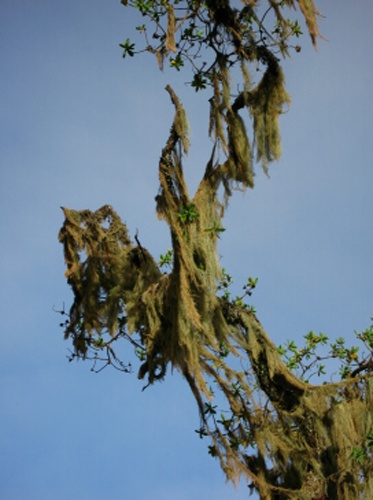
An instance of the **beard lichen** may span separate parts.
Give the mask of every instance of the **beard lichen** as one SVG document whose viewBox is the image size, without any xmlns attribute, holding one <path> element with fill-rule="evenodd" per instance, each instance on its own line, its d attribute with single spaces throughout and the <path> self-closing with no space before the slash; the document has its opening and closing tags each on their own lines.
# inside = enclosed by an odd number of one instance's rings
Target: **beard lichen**
<svg viewBox="0 0 373 500">
<path fill-rule="evenodd" d="M 175 108 L 175 119 L 159 162 L 160 189 L 157 198 L 157 215 L 170 226 L 173 255 L 172 270 L 167 274 L 162 273 L 153 257 L 138 241 L 131 241 L 126 226 L 112 208 L 106 205 L 95 212 L 63 209 L 65 221 L 58 237 L 64 247 L 67 280 L 75 294 L 64 336 L 72 338 L 76 356 L 85 358 L 92 348 L 96 335 L 114 337 L 125 330 L 126 338 L 142 349 L 139 378 L 147 380 L 148 385 L 165 377 L 167 365 L 177 370 L 184 376 L 197 402 L 201 419 L 200 436 L 211 437 L 210 454 L 218 458 L 227 478 L 236 483 L 245 477 L 264 499 L 373 498 L 373 469 L 371 452 L 364 461 L 351 460 L 353 450 L 363 445 L 363 438 L 372 430 L 373 384 L 370 373 L 332 384 L 313 386 L 297 378 L 282 361 L 277 350 L 253 312 L 218 295 L 218 283 L 222 275 L 217 250 L 218 232 L 210 229 L 220 227 L 233 182 L 244 188 L 253 186 L 251 154 L 242 119 L 238 114 L 241 104 L 231 105 L 226 102 L 214 111 L 214 137 L 225 149 L 227 159 L 220 163 L 214 161 L 215 146 L 201 183 L 192 199 L 189 195 L 183 175 L 182 157 L 189 146 L 185 111 L 171 88 L 167 88 Z M 262 144 L 259 155 L 269 161 L 278 155 L 277 133 L 264 129 L 287 97 L 282 91 L 263 103 L 263 96 L 274 83 L 270 81 L 265 92 L 260 89 L 240 101 L 268 115 L 256 140 Z M 219 416 L 214 402 L 223 399 L 223 409 Z M 226 190 L 223 202 L 217 198 L 220 185 Z M 228 139 L 222 135 L 221 122 L 227 126 Z M 227 85 L 227 78 L 219 84 Z"/>
</svg>

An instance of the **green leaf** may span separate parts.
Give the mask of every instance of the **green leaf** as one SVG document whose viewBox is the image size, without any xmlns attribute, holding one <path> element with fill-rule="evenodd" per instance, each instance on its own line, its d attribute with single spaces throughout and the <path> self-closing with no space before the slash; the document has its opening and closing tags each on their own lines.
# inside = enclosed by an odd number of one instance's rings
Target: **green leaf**
<svg viewBox="0 0 373 500">
<path fill-rule="evenodd" d="M 122 56 L 124 59 L 128 54 L 128 56 L 133 57 L 135 53 L 134 51 L 135 45 L 133 42 L 132 44 L 129 38 L 127 38 L 124 43 L 118 45 L 123 49 Z"/>
<path fill-rule="evenodd" d="M 294 35 L 298 38 L 299 36 L 303 35 L 303 33 L 299 24 L 298 21 L 296 21 L 291 25 L 292 31 L 292 35 Z"/>
<path fill-rule="evenodd" d="M 194 203 L 190 203 L 190 204 L 181 208 L 178 214 L 179 220 L 184 224 L 193 222 L 196 219 L 200 216 L 196 209 L 196 207 Z"/>
<path fill-rule="evenodd" d="M 185 66 L 184 65 L 184 62 L 180 54 L 177 54 L 175 58 L 171 58 L 170 61 L 170 67 L 172 67 L 176 69 L 178 71 L 180 71 L 181 67 Z"/>
<path fill-rule="evenodd" d="M 208 436 L 208 433 L 207 433 L 205 428 L 203 427 L 202 427 L 199 429 L 194 431 L 199 435 L 200 439 L 203 439 L 203 437 Z"/>
<path fill-rule="evenodd" d="M 191 86 L 195 88 L 196 92 L 197 92 L 200 90 L 206 89 L 207 85 L 207 81 L 200 73 L 196 73 L 198 74 L 195 74 L 193 80 L 191 84 Z"/>
<path fill-rule="evenodd" d="M 217 450 L 215 446 L 211 445 L 209 446 L 208 447 L 208 452 L 212 457 L 216 457 L 217 455 Z"/>
<path fill-rule="evenodd" d="M 135 351 L 136 355 L 139 359 L 141 361 L 145 361 L 147 356 L 146 355 L 146 350 L 142 348 L 137 348 Z"/>
<path fill-rule="evenodd" d="M 205 404 L 204 415 L 212 415 L 216 414 L 216 410 L 217 406 L 215 404 L 213 407 L 212 403 L 207 402 L 207 404 L 205 401 L 204 406 Z"/>
<path fill-rule="evenodd" d="M 298 348 L 297 347 L 294 341 L 292 340 L 290 341 L 288 341 L 287 346 L 288 350 L 293 351 L 291 352 L 296 352 Z"/>
<path fill-rule="evenodd" d="M 94 346 L 102 349 L 104 344 L 104 339 L 102 337 L 98 337 L 98 338 L 94 340 Z"/>
<path fill-rule="evenodd" d="M 171 267 L 172 266 L 173 256 L 173 251 L 170 249 L 168 249 L 166 253 L 164 255 L 162 254 L 160 255 L 160 259 L 158 263 L 159 267 L 162 268 L 163 266 L 167 266 Z"/>
<path fill-rule="evenodd" d="M 371 431 L 370 431 L 366 437 L 367 445 L 368 448 L 372 448 L 373 446 L 373 430 Z"/>
<path fill-rule="evenodd" d="M 282 356 L 285 356 L 287 352 L 287 348 L 286 350 L 282 345 L 279 345 L 277 348 L 278 353 Z"/>
<path fill-rule="evenodd" d="M 366 460 L 368 456 L 365 449 L 361 449 L 354 447 L 352 451 L 351 458 L 352 461 L 358 461 L 356 462 L 362 463 Z"/>
</svg>

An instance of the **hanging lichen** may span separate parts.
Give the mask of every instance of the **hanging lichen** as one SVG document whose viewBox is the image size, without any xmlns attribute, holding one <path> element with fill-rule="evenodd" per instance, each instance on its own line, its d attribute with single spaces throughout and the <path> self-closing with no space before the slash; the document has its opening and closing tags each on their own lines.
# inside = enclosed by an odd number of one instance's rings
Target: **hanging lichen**
<svg viewBox="0 0 373 500">
<path fill-rule="evenodd" d="M 176 54 L 177 50 L 175 42 L 175 15 L 173 6 L 170 4 L 167 5 L 168 15 L 167 29 L 166 40 L 166 49 Z"/>
<path fill-rule="evenodd" d="M 237 483 L 244 477 L 263 499 L 303 499 L 307 500 L 373 498 L 373 463 L 371 443 L 373 439 L 373 360 L 368 357 L 351 377 L 337 383 L 314 386 L 297 377 L 282 361 L 278 350 L 267 335 L 252 309 L 239 299 L 233 300 L 221 291 L 225 275 L 220 266 L 217 248 L 225 208 L 234 186 L 243 189 L 254 186 L 253 160 L 260 162 L 267 173 L 270 161 L 278 159 L 281 151 L 279 117 L 290 102 L 277 54 L 286 55 L 290 48 L 288 38 L 299 28 L 282 14 L 284 6 L 296 7 L 294 0 L 269 1 L 269 9 L 262 19 L 258 18 L 255 1 L 247 0 L 241 10 L 231 7 L 228 0 L 199 2 L 152 2 L 140 3 L 121 0 L 124 5 L 132 3 L 155 23 L 157 46 L 148 45 L 146 50 L 155 53 L 162 65 L 169 52 L 178 51 L 178 65 L 195 45 L 211 47 L 215 55 L 210 66 L 194 64 L 197 78 L 191 83 L 199 90 L 211 85 L 209 132 L 213 142 L 211 155 L 195 195 L 189 195 L 183 172 L 183 158 L 189 147 L 189 127 L 186 113 L 178 97 L 170 86 L 166 87 L 175 110 L 172 126 L 159 161 L 159 190 L 156 200 L 157 215 L 170 227 L 172 247 L 172 267 L 168 274 L 162 272 L 154 259 L 135 235 L 135 244 L 129 237 L 127 227 L 108 204 L 95 212 L 63 209 L 65 221 L 58 237 L 64 248 L 67 281 L 73 289 L 74 299 L 65 324 L 65 337 L 72 339 L 75 357 L 98 360 L 104 351 L 108 364 L 118 365 L 113 342 L 123 337 L 133 346 L 140 361 L 138 377 L 150 384 L 163 379 L 169 366 L 183 374 L 196 400 L 202 420 L 198 435 L 210 438 L 209 453 L 218 459 L 228 479 Z M 316 10 L 311 0 L 298 0 L 313 43 L 319 35 Z M 232 91 L 232 68 L 238 61 L 244 85 Z M 264 28 L 264 19 L 271 9 L 277 22 L 273 33 Z M 252 82 L 250 64 L 264 69 L 256 87 Z M 131 44 L 123 44 L 124 55 L 134 53 Z M 251 118 L 254 123 L 251 141 L 247 131 Z M 366 337 L 373 351 L 373 326 L 371 335 Z M 196 21 L 204 23 L 204 32 L 197 29 Z M 240 112 L 246 109 L 250 120 L 246 120 Z M 163 15 L 167 20 L 165 27 L 160 23 Z M 127 366 L 119 363 L 119 368 L 127 372 Z M 190 23 L 182 33 L 182 23 Z M 217 409 L 223 399 L 223 410 Z"/>
<path fill-rule="evenodd" d="M 160 161 L 160 191 L 157 198 L 159 214 L 170 226 L 173 248 L 173 268 L 169 274 L 162 274 L 148 251 L 138 243 L 135 247 L 128 237 L 127 228 L 111 208 L 106 205 L 95 213 L 64 209 L 65 221 L 59 239 L 64 245 L 67 275 L 75 297 L 65 334 L 72 337 L 77 356 L 85 357 L 91 348 L 98 346 L 95 336 L 106 331 L 112 336 L 120 326 L 120 318 L 125 318 L 124 325 L 130 337 L 140 332 L 138 344 L 144 347 L 143 359 L 138 374 L 139 378 L 147 378 L 149 384 L 164 378 L 168 364 L 180 371 L 187 381 L 195 397 L 201 416 L 200 434 L 211 437 L 210 454 L 219 458 L 221 466 L 230 480 L 237 482 L 244 476 L 258 490 L 262 498 L 358 498 L 364 491 L 367 497 L 373 493 L 371 456 L 363 463 L 351 460 L 352 453 L 373 427 L 373 385 L 370 373 L 336 384 L 313 386 L 300 380 L 283 364 L 275 347 L 252 312 L 217 295 L 218 282 L 222 275 L 216 251 L 217 233 L 211 230 L 221 222 L 223 207 L 217 198 L 218 187 L 229 173 L 224 166 L 207 166 L 205 175 L 194 197 L 190 200 L 183 178 L 180 146 L 185 139 L 176 131 L 187 130 L 176 125 L 184 110 L 172 90 L 168 87 L 175 109 L 175 119 Z M 223 419 L 212 418 L 215 412 L 210 382 L 224 396 L 229 411 Z M 248 367 L 243 371 L 232 368 L 229 362 L 230 357 L 241 359 Z M 230 140 L 230 149 L 237 151 L 239 147 Z M 237 180 L 237 173 L 232 172 L 233 179 Z"/>
<path fill-rule="evenodd" d="M 268 173 L 268 164 L 274 160 L 278 160 L 281 155 L 281 143 L 279 117 L 284 111 L 285 107 L 290 104 L 290 97 L 285 89 L 283 72 L 275 58 L 268 55 L 267 51 L 262 51 L 268 66 L 259 84 L 250 95 L 250 112 L 254 120 L 253 124 L 257 161 L 261 163 L 266 173 Z"/>
</svg>

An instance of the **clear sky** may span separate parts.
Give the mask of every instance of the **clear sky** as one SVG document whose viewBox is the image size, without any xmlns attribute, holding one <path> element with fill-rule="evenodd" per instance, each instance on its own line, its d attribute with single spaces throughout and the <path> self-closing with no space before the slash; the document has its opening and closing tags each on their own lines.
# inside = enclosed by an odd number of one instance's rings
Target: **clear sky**
<svg viewBox="0 0 373 500">
<path fill-rule="evenodd" d="M 71 294 L 65 282 L 62 249 L 56 238 L 63 219 L 59 206 L 96 209 L 109 202 L 127 223 L 133 236 L 138 228 L 141 242 L 157 257 L 170 246 L 166 225 L 156 219 L 154 197 L 158 190 L 157 162 L 174 114 L 163 86 L 170 81 L 190 113 L 192 149 L 185 169 L 193 191 L 209 155 L 211 144 L 206 138 L 207 112 L 204 95 L 197 98 L 170 69 L 161 74 L 149 54 L 123 62 L 119 45 L 132 32 L 133 18 L 119 1 L 79 0 L 14 0 L 2 3 L 0 22 L 0 110 L 0 161 L 1 285 L 0 426 L 1 440 L 0 497 L 5 500 L 104 500 L 189 500 L 193 499 L 240 500 L 249 495 L 244 485 L 237 492 L 226 482 L 217 462 L 208 455 L 206 443 L 193 432 L 199 425 L 197 410 L 185 382 L 176 374 L 144 392 L 136 376 L 106 370 L 99 375 L 90 372 L 90 363 L 67 363 L 68 343 L 63 341 L 59 317 L 53 310 L 71 302 Z M 293 100 L 290 112 L 282 117 L 283 155 L 280 162 L 270 167 L 270 180 L 257 168 L 256 188 L 243 194 L 238 192 L 230 205 L 219 250 L 223 264 L 234 277 L 239 291 L 249 275 L 260 279 L 253 298 L 260 320 L 276 343 L 300 339 L 311 330 L 354 341 L 353 331 L 367 327 L 373 314 L 373 209 L 372 87 L 373 75 L 371 30 L 373 15 L 372 0 L 317 2 L 325 17 L 320 26 L 328 42 L 321 41 L 316 53 L 305 36 L 302 51 L 286 63 L 287 86 Z"/>
</svg>

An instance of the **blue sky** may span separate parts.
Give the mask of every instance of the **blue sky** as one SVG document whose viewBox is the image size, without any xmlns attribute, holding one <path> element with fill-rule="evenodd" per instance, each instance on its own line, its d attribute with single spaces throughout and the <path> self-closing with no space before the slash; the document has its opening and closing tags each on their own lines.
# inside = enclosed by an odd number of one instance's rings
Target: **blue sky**
<svg viewBox="0 0 373 500">
<path fill-rule="evenodd" d="M 109 202 L 127 223 L 133 236 L 138 228 L 140 240 L 156 257 L 170 246 L 166 225 L 156 220 L 154 200 L 158 188 L 157 162 L 174 114 L 163 86 L 171 82 L 190 114 L 192 148 L 185 169 L 193 192 L 209 155 L 211 144 L 206 140 L 207 114 L 204 96 L 196 97 L 177 75 L 169 71 L 158 72 L 155 61 L 147 55 L 123 62 L 119 45 L 132 31 L 133 17 L 119 2 L 71 0 L 13 0 L 2 5 L 0 62 L 1 144 L 0 152 L 1 294 L 1 448 L 0 495 L 4 500 L 71 499 L 189 500 L 194 499 L 236 500 L 248 497 L 244 484 L 237 492 L 226 483 L 217 463 L 207 453 L 207 444 L 193 432 L 199 423 L 196 407 L 185 383 L 176 374 L 144 392 L 135 374 L 125 375 L 107 370 L 98 375 L 90 372 L 90 364 L 66 362 L 68 343 L 63 341 L 59 316 L 52 311 L 72 299 L 64 278 L 63 251 L 56 238 L 63 220 L 60 206 L 96 209 Z M 230 203 L 219 251 L 224 266 L 235 279 L 238 292 L 248 276 L 260 277 L 253 299 L 261 321 L 276 343 L 299 339 L 311 329 L 354 342 L 353 331 L 367 327 L 373 314 L 372 145 L 372 83 L 371 44 L 372 2 L 339 0 L 337 9 L 324 0 L 317 3 L 325 16 L 320 27 L 328 42 L 321 41 L 316 53 L 305 37 L 302 52 L 286 63 L 287 86 L 293 100 L 290 112 L 282 117 L 283 156 L 280 162 L 270 167 L 270 180 L 258 168 L 255 190 L 237 194 Z"/>
</svg>

